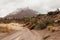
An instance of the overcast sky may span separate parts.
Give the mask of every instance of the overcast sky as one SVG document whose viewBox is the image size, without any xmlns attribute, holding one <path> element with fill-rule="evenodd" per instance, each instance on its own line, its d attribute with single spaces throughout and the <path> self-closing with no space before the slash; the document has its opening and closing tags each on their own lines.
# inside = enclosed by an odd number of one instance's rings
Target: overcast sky
<svg viewBox="0 0 60 40">
<path fill-rule="evenodd" d="M 57 8 L 60 8 L 60 0 L 0 0 L 0 17 L 3 17 L 10 13 L 14 11 L 18 8 L 22 8 L 29 7 L 29 8 L 37 11 L 41 13 L 46 13 L 47 11 L 54 10 Z"/>
</svg>

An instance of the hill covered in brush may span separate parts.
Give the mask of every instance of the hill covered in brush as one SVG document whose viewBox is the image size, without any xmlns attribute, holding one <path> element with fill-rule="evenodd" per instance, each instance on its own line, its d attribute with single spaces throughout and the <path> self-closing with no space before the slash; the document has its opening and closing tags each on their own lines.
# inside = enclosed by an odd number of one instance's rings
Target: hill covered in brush
<svg viewBox="0 0 60 40">
<path fill-rule="evenodd" d="M 24 26 L 29 28 L 30 29 L 43 29 L 48 28 L 46 27 L 50 25 L 53 26 L 60 26 L 60 10 L 52 11 L 51 11 L 46 14 L 36 14 L 38 15 L 34 14 L 38 12 L 28 9 L 24 9 L 24 10 L 21 11 L 21 10 L 16 13 L 12 15 L 9 15 L 4 18 L 0 18 L 0 24 L 1 22 L 6 23 L 15 22 L 19 23 L 23 22 L 25 25 Z M 21 16 L 20 17 L 20 15 L 21 15 Z M 29 17 L 29 15 L 30 15 L 30 16 Z M 21 19 L 20 20 L 20 18 L 21 18 Z"/>
<path fill-rule="evenodd" d="M 16 10 L 16 11 L 11 13 L 4 18 L 12 19 L 15 18 L 16 19 L 20 19 L 26 17 L 31 17 L 36 16 L 38 12 L 35 11 L 31 9 L 27 8 L 23 8 L 23 9 Z"/>
</svg>

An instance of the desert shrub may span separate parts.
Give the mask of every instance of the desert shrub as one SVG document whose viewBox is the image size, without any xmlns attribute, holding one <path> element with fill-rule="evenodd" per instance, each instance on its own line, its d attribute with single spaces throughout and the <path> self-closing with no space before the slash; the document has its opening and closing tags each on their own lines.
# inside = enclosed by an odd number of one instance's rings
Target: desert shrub
<svg viewBox="0 0 60 40">
<path fill-rule="evenodd" d="M 10 28 L 6 25 L 7 26 L 0 26 L 0 32 L 5 32 L 3 33 L 8 32 L 12 31 L 12 29 L 8 29 Z"/>
<path fill-rule="evenodd" d="M 33 29 L 38 29 L 39 30 L 40 29 L 41 30 L 46 28 L 46 24 L 37 24 L 35 28 Z"/>
<path fill-rule="evenodd" d="M 9 32 L 10 31 L 7 26 L 6 26 L 4 31 L 7 32 Z"/>
<path fill-rule="evenodd" d="M 47 28 L 48 30 L 52 32 L 60 30 L 58 29 L 60 28 L 56 27 L 49 25 Z"/>
<path fill-rule="evenodd" d="M 16 23 L 18 21 L 15 20 L 13 20 L 9 23 Z"/>
<path fill-rule="evenodd" d="M 29 21 L 33 24 L 34 24 L 38 21 L 34 18 L 33 18 Z"/>
<path fill-rule="evenodd" d="M 34 29 L 45 29 L 46 28 L 48 23 L 46 18 L 43 17 L 43 18 L 38 19 L 35 25 L 36 25 Z"/>
<path fill-rule="evenodd" d="M 36 25 L 34 29 L 38 29 L 37 30 L 41 29 L 41 27 L 38 23 L 38 25 Z"/>
<path fill-rule="evenodd" d="M 28 17 L 24 17 L 23 20 L 25 22 L 29 22 L 30 20 L 30 18 Z"/>
<path fill-rule="evenodd" d="M 45 15 L 42 14 L 41 16 L 40 14 L 36 17 L 38 18 L 33 19 L 32 22 L 32 23 L 36 23 L 34 24 L 36 25 L 34 29 L 43 29 L 47 28 L 48 25 L 53 25 L 54 21 L 55 20 L 51 17 L 44 14 Z M 41 19 L 38 19 L 39 18 Z"/>
</svg>

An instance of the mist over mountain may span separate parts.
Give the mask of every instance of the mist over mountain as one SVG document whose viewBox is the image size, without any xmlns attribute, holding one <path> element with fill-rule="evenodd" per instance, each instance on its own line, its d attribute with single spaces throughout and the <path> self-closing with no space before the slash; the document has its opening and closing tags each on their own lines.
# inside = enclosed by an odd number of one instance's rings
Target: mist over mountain
<svg viewBox="0 0 60 40">
<path fill-rule="evenodd" d="M 4 17 L 7 18 L 11 19 L 16 18 L 20 19 L 24 17 L 31 17 L 36 16 L 38 12 L 28 8 L 23 8 L 25 9 L 18 9 L 15 11 Z"/>
</svg>

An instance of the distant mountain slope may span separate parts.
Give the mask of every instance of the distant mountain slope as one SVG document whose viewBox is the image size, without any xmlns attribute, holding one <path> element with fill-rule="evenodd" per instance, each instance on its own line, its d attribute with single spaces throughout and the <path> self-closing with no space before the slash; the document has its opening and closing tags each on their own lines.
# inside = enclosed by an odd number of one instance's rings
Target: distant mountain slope
<svg viewBox="0 0 60 40">
<path fill-rule="evenodd" d="M 33 11 L 34 10 L 27 8 L 23 8 L 25 9 L 19 10 L 10 14 L 5 17 L 6 18 L 11 18 L 9 19 L 15 18 L 19 18 L 20 19 L 24 17 L 30 17 L 35 16 L 37 15 L 35 14 L 39 12 Z"/>
</svg>

